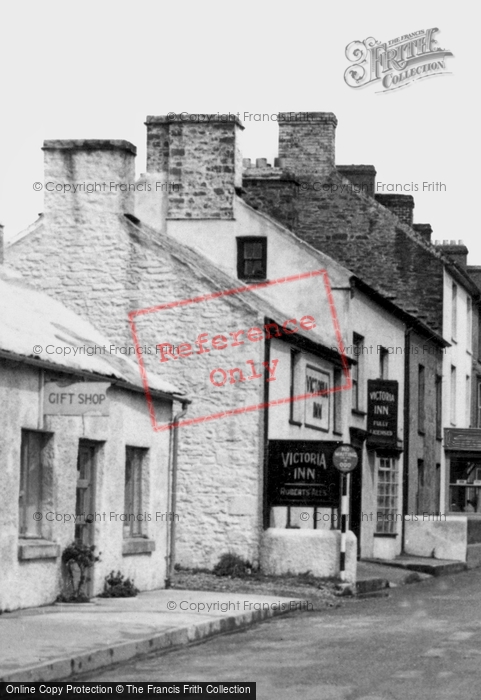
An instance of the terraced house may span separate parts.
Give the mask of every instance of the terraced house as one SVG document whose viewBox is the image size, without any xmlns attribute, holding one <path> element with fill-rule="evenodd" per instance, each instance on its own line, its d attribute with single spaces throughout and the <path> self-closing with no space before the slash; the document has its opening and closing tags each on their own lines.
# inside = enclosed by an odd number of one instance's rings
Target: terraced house
<svg viewBox="0 0 481 700">
<path fill-rule="evenodd" d="M 147 172 L 135 182 L 135 147 L 124 141 L 46 141 L 44 146 L 47 180 L 58 183 L 107 181 L 125 186 L 102 191 L 46 191 L 44 214 L 7 247 L 7 259 L 46 292 L 54 295 L 123 346 L 136 344 L 143 377 L 160 376 L 193 399 L 186 415 L 178 418 L 178 476 L 175 489 L 180 518 L 175 527 L 176 560 L 184 565 L 211 566 L 230 549 L 273 572 L 310 570 L 322 576 L 339 572 L 339 477 L 331 458 L 340 443 L 354 445 L 360 464 L 351 476 L 347 575 L 355 577 L 356 556 L 394 558 L 412 540 L 404 514 L 426 508 L 435 513 L 446 491 L 440 430 L 444 369 L 449 345 L 440 318 L 414 307 L 415 294 L 405 302 L 381 276 L 366 268 L 344 260 L 307 229 L 306 216 L 319 223 L 330 209 L 323 198 L 312 208 L 304 198 L 309 177 L 321 178 L 333 162 L 333 119 L 323 114 L 308 122 L 309 141 L 303 144 L 303 128 L 294 124 L 285 139 L 295 154 L 275 167 L 244 167 L 237 140 L 242 126 L 237 120 L 204 123 L 160 117 L 147 117 Z M 369 211 L 373 230 L 398 230 L 400 239 L 413 240 L 427 260 L 439 261 L 443 285 L 445 257 L 379 202 L 346 186 L 350 194 L 332 196 L 332 217 L 318 227 L 324 237 L 334 240 L 339 227 Z M 349 185 L 349 179 L 328 170 L 335 183 Z M 150 405 L 152 429 L 162 427 Z"/>
</svg>

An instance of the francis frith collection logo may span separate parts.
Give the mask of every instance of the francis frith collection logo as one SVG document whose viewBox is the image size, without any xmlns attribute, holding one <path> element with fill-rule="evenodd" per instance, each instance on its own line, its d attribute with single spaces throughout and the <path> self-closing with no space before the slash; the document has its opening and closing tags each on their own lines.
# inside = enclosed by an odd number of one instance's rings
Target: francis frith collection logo
<svg viewBox="0 0 481 700">
<path fill-rule="evenodd" d="M 433 36 L 439 31 L 438 27 L 425 30 L 421 30 L 384 42 L 378 41 L 371 36 L 363 41 L 352 41 L 346 48 L 346 56 L 352 64 L 346 70 L 344 74 L 345 81 L 349 87 L 356 88 L 363 87 L 372 83 L 381 82 L 382 88 L 381 93 L 404 87 L 424 78 L 447 74 L 445 58 L 454 56 L 451 52 L 437 46 L 437 42 Z"/>
</svg>

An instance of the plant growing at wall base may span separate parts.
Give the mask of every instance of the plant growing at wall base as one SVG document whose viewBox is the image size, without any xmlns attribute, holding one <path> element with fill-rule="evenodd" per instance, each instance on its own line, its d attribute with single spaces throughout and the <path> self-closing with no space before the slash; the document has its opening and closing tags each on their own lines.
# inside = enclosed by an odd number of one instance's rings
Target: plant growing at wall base
<svg viewBox="0 0 481 700">
<path fill-rule="evenodd" d="M 85 590 L 86 585 L 90 579 L 88 575 L 89 571 L 96 562 L 100 561 L 100 556 L 94 555 L 95 546 L 83 544 L 82 542 L 76 540 L 64 549 L 62 556 L 62 561 L 66 568 L 68 580 L 68 591 L 59 595 L 58 602 L 89 602 L 88 596 Z M 78 574 L 78 580 L 76 584 L 75 578 Z"/>
<path fill-rule="evenodd" d="M 114 598 L 123 597 L 134 597 L 139 593 L 139 589 L 134 585 L 134 581 L 129 578 L 124 578 L 123 574 L 118 570 L 116 574 L 113 570 L 104 578 L 104 590 L 98 597 L 116 597 Z"/>
<path fill-rule="evenodd" d="M 229 552 L 222 555 L 219 561 L 213 569 L 213 573 L 218 576 L 229 576 L 243 578 L 252 575 L 253 569 L 253 565 L 248 561 L 233 552 Z"/>
</svg>

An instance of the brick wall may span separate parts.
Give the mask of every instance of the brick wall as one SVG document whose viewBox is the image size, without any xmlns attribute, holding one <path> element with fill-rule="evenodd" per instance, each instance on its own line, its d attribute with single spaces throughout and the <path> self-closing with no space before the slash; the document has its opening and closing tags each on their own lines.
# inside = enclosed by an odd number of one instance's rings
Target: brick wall
<svg viewBox="0 0 481 700">
<path fill-rule="evenodd" d="M 442 332 L 443 265 L 442 258 L 420 232 L 411 229 L 414 200 L 410 195 L 376 195 L 375 199 L 356 190 L 357 178 L 374 179 L 374 168 L 368 166 L 339 166 L 339 173 L 335 167 L 335 131 L 337 120 L 332 113 L 312 113 L 304 115 L 304 121 L 279 121 L 279 154 L 282 164 L 299 182 L 299 196 L 294 200 L 297 205 L 297 225 L 294 229 L 295 233 L 312 245 L 345 265 L 377 290 L 394 300 L 397 305 L 406 310 L 418 311 L 433 330 Z M 269 201 L 256 194 L 256 205 L 271 214 Z"/>
<path fill-rule="evenodd" d="M 317 113 L 299 114 L 297 119 L 292 117 L 291 113 L 282 113 L 278 114 L 279 124 L 279 155 L 284 169 L 295 174 L 301 179 L 305 177 L 321 177 L 329 173 L 335 163 L 335 129 L 337 125 L 337 120 L 334 114 L 330 113 L 316 112 Z"/>
<path fill-rule="evenodd" d="M 408 226 L 412 226 L 413 222 L 414 198 L 410 195 L 388 194 L 376 194 L 375 199 L 382 205 L 387 208 L 404 224 Z"/>
<path fill-rule="evenodd" d="M 175 188 L 169 191 L 168 217 L 181 219 L 185 218 L 202 219 L 233 219 L 233 202 L 236 188 L 242 185 L 242 159 L 238 145 L 238 132 L 243 128 L 238 120 L 228 121 L 211 121 L 207 123 L 187 119 L 182 121 L 164 116 L 149 116 L 146 121 L 147 131 L 147 170 L 151 173 L 158 172 L 167 174 L 167 179 Z"/>
</svg>

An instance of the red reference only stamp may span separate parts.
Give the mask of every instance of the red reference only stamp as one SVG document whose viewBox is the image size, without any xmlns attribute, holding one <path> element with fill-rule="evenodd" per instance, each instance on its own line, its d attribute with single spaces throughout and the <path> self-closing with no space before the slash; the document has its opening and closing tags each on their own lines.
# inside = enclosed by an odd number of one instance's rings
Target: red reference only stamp
<svg viewBox="0 0 481 700">
<path fill-rule="evenodd" d="M 163 431 L 286 404 L 309 400 L 351 388 L 351 379 L 327 271 L 322 269 L 175 301 L 129 312 L 129 321 L 152 426 L 155 431 Z M 164 335 L 167 329 L 168 340 L 155 339 L 158 354 L 155 361 L 160 364 L 161 371 L 156 374 L 180 386 L 194 384 L 199 403 L 217 403 L 220 410 L 182 419 L 177 422 L 162 423 L 156 420 L 154 402 L 149 388 L 148 369 L 142 352 L 140 335 L 156 333 L 159 328 Z M 321 342 L 336 352 L 341 364 L 344 377 L 344 384 L 335 388 L 318 367 L 316 374 L 311 364 L 300 391 L 292 393 L 292 386 L 285 388 L 287 367 L 287 354 L 276 342 L 287 346 L 299 337 L 313 346 Z M 247 326 L 244 313 L 244 329 L 239 329 L 235 311 L 227 315 L 225 304 L 228 298 L 246 302 L 250 310 L 258 319 L 255 325 Z M 279 319 L 279 314 L 271 305 L 276 302 L 285 309 L 285 302 L 297 296 L 299 300 L 308 299 L 300 305 L 310 304 L 310 312 L 297 306 L 296 315 L 285 320 L 273 320 L 274 314 Z M 270 383 L 279 380 L 275 397 L 259 402 L 260 394 L 248 391 L 251 381 Z M 286 289 L 287 295 L 262 294 L 262 290 L 279 285 L 290 285 L 302 283 L 310 283 L 311 289 Z M 213 313 L 206 305 L 212 306 L 216 302 L 223 304 L 220 308 L 221 313 Z M 312 285 L 317 283 L 318 294 L 313 302 Z M 200 330 L 205 317 L 210 331 Z M 322 411 L 322 407 L 314 403 L 314 411 Z M 232 392 L 235 388 L 244 389 L 234 396 Z M 236 367 L 227 366 L 235 361 Z M 265 322 L 258 322 L 263 315 Z"/>
</svg>

